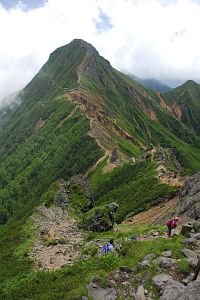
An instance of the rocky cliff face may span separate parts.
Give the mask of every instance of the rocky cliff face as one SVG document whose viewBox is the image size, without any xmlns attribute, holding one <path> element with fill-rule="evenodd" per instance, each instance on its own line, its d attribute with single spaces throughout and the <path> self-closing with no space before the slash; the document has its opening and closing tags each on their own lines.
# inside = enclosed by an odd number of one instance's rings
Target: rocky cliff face
<svg viewBox="0 0 200 300">
<path fill-rule="evenodd" d="M 196 220 L 200 219 L 200 172 L 199 172 L 186 181 L 179 193 L 180 196 L 179 207 L 177 211 L 183 218 L 187 220 L 192 218 Z"/>
</svg>

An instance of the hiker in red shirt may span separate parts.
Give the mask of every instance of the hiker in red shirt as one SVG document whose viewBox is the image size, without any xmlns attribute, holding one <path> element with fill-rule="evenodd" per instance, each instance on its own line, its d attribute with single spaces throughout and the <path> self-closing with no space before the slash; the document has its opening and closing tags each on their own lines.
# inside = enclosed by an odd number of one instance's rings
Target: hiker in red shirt
<svg viewBox="0 0 200 300">
<path fill-rule="evenodd" d="M 171 235 L 172 228 L 173 229 L 177 227 L 178 220 L 179 222 L 179 218 L 177 215 L 175 218 L 167 221 L 166 224 L 168 228 L 168 234 L 167 234 L 169 238 Z"/>
</svg>

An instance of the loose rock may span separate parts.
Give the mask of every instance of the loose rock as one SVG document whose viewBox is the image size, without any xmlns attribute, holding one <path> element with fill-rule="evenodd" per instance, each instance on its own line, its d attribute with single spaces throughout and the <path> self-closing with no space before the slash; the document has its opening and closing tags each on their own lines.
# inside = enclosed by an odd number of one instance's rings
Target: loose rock
<svg viewBox="0 0 200 300">
<path fill-rule="evenodd" d="M 159 274 L 161 275 L 157 275 L 153 277 L 152 281 L 153 285 L 156 289 L 158 291 L 162 291 L 165 287 L 167 283 L 171 280 L 173 280 L 172 276 L 165 274 Z"/>
<path fill-rule="evenodd" d="M 146 300 L 145 293 L 143 285 L 142 285 L 138 287 L 135 297 L 135 300 Z"/>
</svg>

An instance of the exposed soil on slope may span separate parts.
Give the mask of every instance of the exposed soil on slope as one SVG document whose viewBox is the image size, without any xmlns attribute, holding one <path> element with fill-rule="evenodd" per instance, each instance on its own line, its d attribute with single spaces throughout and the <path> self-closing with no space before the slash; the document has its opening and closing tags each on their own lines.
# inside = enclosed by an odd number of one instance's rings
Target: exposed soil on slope
<svg viewBox="0 0 200 300">
<path fill-rule="evenodd" d="M 179 176 L 175 174 L 175 173 L 168 170 L 167 169 L 163 164 L 160 164 L 157 169 L 158 175 L 158 177 L 161 182 L 172 186 L 181 187 L 185 182 L 188 178 L 188 176 Z"/>
<path fill-rule="evenodd" d="M 73 264 L 73 263 L 80 253 L 81 248 L 84 237 L 84 233 L 77 225 L 76 221 L 68 215 L 65 216 L 60 208 L 55 207 L 47 208 L 43 206 L 38 209 L 36 213 L 32 219 L 34 224 L 36 235 L 34 246 L 32 250 L 29 255 L 35 262 L 35 269 L 42 269 L 53 270 L 58 269 L 64 266 Z"/>
<path fill-rule="evenodd" d="M 180 120 L 180 119 L 182 115 L 182 110 L 180 106 L 176 104 L 170 105 L 166 103 L 159 92 L 157 94 L 160 100 L 160 106 L 161 108 L 166 110 L 170 112 L 176 119 Z M 181 95 L 178 97 L 179 98 Z"/>
<path fill-rule="evenodd" d="M 164 203 L 154 206 L 148 210 L 140 213 L 134 216 L 127 219 L 123 222 L 125 224 L 136 225 L 142 224 L 147 225 L 158 224 L 162 224 L 162 222 L 166 219 L 166 215 L 172 211 L 176 206 L 180 198 L 176 197 Z"/>
<path fill-rule="evenodd" d="M 145 225 L 159 224 L 163 223 L 169 215 L 171 215 L 177 206 L 180 200 L 180 199 L 179 195 L 171 199 L 163 202 L 157 205 L 152 207 L 148 210 L 140 213 L 136 215 L 125 220 L 123 223 L 128 224 L 147 224 Z M 165 166 L 162 164 L 158 166 L 157 171 L 158 173 L 158 177 L 161 183 L 167 184 L 173 186 L 179 187 L 179 188 L 183 186 L 186 181 L 189 177 L 190 176 L 176 176 L 171 172 L 167 170 Z"/>
</svg>

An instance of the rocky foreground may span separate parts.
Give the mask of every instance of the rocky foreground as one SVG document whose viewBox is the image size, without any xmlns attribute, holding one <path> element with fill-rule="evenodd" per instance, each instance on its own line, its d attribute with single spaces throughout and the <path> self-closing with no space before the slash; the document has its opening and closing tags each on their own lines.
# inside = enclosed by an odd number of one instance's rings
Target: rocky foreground
<svg viewBox="0 0 200 300">
<path fill-rule="evenodd" d="M 198 255 L 200 255 L 200 221 L 192 221 L 181 226 L 172 233 L 172 238 L 168 238 L 163 230 L 151 230 L 144 234 L 138 234 L 135 241 L 131 241 L 133 247 L 138 243 L 144 243 L 144 248 L 147 242 L 152 241 L 166 243 L 165 251 L 159 252 L 150 252 L 145 255 L 142 260 L 138 261 L 136 266 L 131 267 L 123 265 L 117 269 L 113 269 L 108 275 L 104 283 L 98 276 L 94 276 L 90 283 L 87 287 L 88 295 L 83 297 L 82 300 L 90 299 L 99 300 L 131 299 L 142 300 L 150 300 L 154 299 L 169 300 L 174 300 L 178 299 L 185 300 L 195 300 L 199 299 L 200 291 L 200 277 L 197 273 L 199 262 Z M 62 209 L 55 207 L 47 208 L 43 206 L 38 208 L 32 219 L 34 225 L 35 237 L 33 248 L 29 253 L 29 257 L 34 260 L 35 269 L 55 270 L 78 263 L 79 259 L 90 262 L 91 257 L 91 250 L 94 250 L 96 258 L 104 256 L 106 261 L 114 257 L 128 256 L 129 239 L 123 236 L 123 231 L 119 231 L 119 227 L 114 227 L 113 234 L 120 233 L 122 238 L 117 240 L 115 244 L 115 250 L 108 254 L 102 253 L 102 246 L 109 240 L 103 236 L 88 242 L 84 231 L 79 228 L 77 221 L 68 215 L 63 215 Z M 167 242 L 177 238 L 180 237 L 181 249 L 181 254 L 184 258 L 177 257 L 176 251 L 167 249 Z M 185 269 L 180 270 L 180 264 L 186 263 Z M 197 278 L 194 279 L 195 273 Z"/>
</svg>

